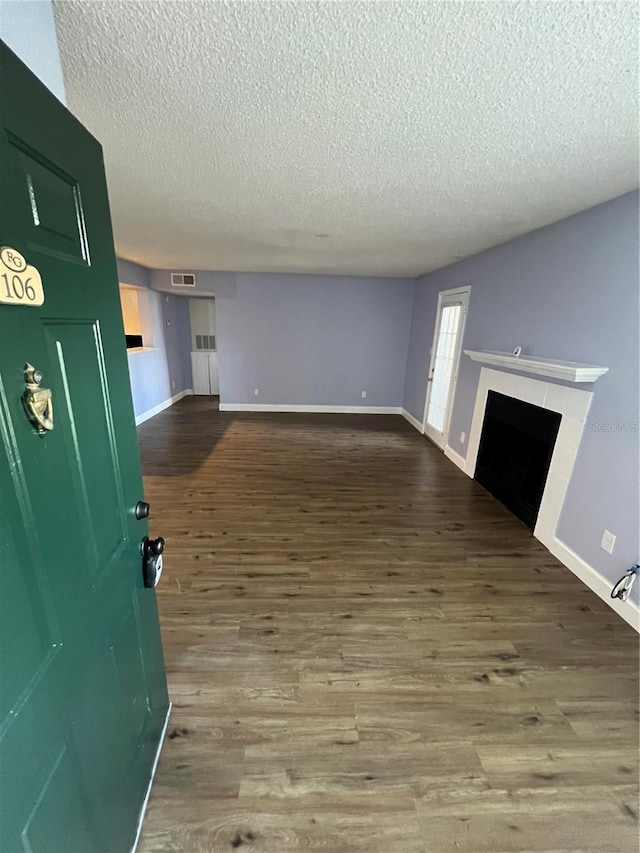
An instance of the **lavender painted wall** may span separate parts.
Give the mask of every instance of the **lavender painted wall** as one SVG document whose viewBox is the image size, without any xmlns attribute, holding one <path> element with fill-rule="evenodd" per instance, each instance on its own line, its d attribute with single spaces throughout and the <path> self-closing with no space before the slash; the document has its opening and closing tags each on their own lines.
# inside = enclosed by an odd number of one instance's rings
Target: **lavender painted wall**
<svg viewBox="0 0 640 853">
<path fill-rule="evenodd" d="M 595 394 L 557 532 L 559 538 L 611 582 L 639 557 L 640 543 L 638 424 L 639 410 L 639 293 L 638 192 L 631 193 L 418 279 L 405 384 L 405 407 L 421 421 L 438 291 L 468 284 L 472 287 L 464 341 L 464 348 L 507 350 L 521 344 L 524 352 L 610 366 L 610 372 L 592 385 L 582 386 Z M 448 441 L 453 449 L 465 457 L 467 447 L 459 442 L 460 431 L 469 432 L 480 367 L 462 355 Z M 603 527 L 618 535 L 614 552 L 611 556 L 599 547 Z M 599 432 L 595 424 L 631 423 L 629 430 Z"/>
<path fill-rule="evenodd" d="M 221 404 L 274 404 L 400 407 L 402 401 L 414 288 L 414 280 L 279 274 L 198 272 L 196 293 L 215 293 Z M 152 287 L 163 290 L 170 287 L 169 271 L 154 271 L 151 275 Z M 363 388 L 368 392 L 365 400 L 360 397 Z M 254 388 L 260 388 L 260 397 L 254 396 Z"/>
<path fill-rule="evenodd" d="M 135 285 L 146 289 L 151 326 L 153 350 L 129 353 L 128 358 L 131 388 L 136 417 L 152 409 L 190 387 L 191 383 L 190 366 L 185 358 L 189 340 L 189 325 L 186 299 L 171 295 L 158 293 L 150 289 L 150 271 L 141 266 L 118 258 L 118 274 L 120 283 Z"/>
<path fill-rule="evenodd" d="M 117 266 L 119 281 L 120 283 L 134 285 L 139 287 L 150 288 L 151 282 L 151 271 L 145 267 L 125 259 L 117 258 Z"/>
<path fill-rule="evenodd" d="M 438 296 L 438 289 L 430 286 L 426 276 L 416 280 L 415 293 L 412 317 L 403 395 L 403 407 L 422 423 L 424 410 L 427 379 L 430 360 L 430 351 L 432 344 Z"/>
</svg>

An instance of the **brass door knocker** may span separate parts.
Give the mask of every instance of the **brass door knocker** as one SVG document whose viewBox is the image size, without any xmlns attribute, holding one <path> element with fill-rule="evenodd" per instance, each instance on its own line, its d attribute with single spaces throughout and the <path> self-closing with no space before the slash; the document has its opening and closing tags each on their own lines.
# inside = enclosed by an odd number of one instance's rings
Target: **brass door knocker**
<svg viewBox="0 0 640 853">
<path fill-rule="evenodd" d="M 53 417 L 53 406 L 52 393 L 50 389 L 39 387 L 43 377 L 42 373 L 27 362 L 24 369 L 24 376 L 26 387 L 22 397 L 23 403 L 28 417 L 40 435 L 52 430 L 54 426 Z"/>
</svg>

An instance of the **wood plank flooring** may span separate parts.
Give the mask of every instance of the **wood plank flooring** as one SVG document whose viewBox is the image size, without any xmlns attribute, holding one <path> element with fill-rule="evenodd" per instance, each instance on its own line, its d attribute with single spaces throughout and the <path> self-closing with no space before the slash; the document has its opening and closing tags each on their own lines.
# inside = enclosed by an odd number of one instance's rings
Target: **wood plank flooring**
<svg viewBox="0 0 640 853">
<path fill-rule="evenodd" d="M 518 521 L 398 416 L 220 414 L 211 399 L 190 397 L 143 425 L 139 431 L 152 533 L 167 539 L 166 564 L 158 594 L 173 711 L 138 850 L 268 853 L 307 850 L 329 853 L 492 853 L 638 850 L 638 636 L 541 546 Z"/>
</svg>

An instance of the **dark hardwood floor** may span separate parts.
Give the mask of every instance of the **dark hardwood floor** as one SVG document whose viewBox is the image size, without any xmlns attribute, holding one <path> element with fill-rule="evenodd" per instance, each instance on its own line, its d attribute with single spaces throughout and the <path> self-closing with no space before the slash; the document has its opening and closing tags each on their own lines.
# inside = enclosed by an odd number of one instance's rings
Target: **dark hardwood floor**
<svg viewBox="0 0 640 853">
<path fill-rule="evenodd" d="M 138 850 L 274 853 L 296 850 L 372 853 L 638 851 L 638 638 L 634 631 L 549 554 L 520 523 L 398 416 L 221 414 L 208 398 L 190 397 L 139 428 L 152 533 L 167 539 L 166 564 L 158 594 L 173 711 Z"/>
</svg>

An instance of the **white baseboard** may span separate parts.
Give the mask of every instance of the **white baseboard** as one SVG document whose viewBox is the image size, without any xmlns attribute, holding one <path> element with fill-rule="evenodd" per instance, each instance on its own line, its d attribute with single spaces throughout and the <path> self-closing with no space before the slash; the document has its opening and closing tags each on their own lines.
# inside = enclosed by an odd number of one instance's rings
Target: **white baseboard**
<svg viewBox="0 0 640 853">
<path fill-rule="evenodd" d="M 163 747 L 172 707 L 172 703 L 170 701 L 154 760 L 147 790 L 145 796 L 139 815 L 136 835 L 134 843 L 132 848 L 131 853 L 135 853 L 140 839 L 144 819 L 146 812 L 151 791 L 157 768 L 161 752 Z"/>
<path fill-rule="evenodd" d="M 447 444 L 445 447 L 444 452 L 445 456 L 451 460 L 455 465 L 465 473 L 466 473 L 466 461 L 464 457 L 457 452 L 450 446 Z"/>
<path fill-rule="evenodd" d="M 544 534 L 535 536 L 557 559 L 636 630 L 640 632 L 640 607 L 634 602 L 629 599 L 625 602 L 611 598 L 612 583 L 605 578 L 595 569 L 585 561 L 555 535 Z M 470 477 L 472 476 L 466 469 L 466 460 L 447 444 L 444 452 L 446 457 Z"/>
<path fill-rule="evenodd" d="M 401 407 L 342 406 L 320 405 L 274 404 L 267 404 L 221 403 L 219 409 L 224 412 L 263 412 L 286 413 L 320 413 L 373 414 L 402 414 Z"/>
<path fill-rule="evenodd" d="M 610 596 L 612 584 L 564 543 L 555 536 L 538 539 L 555 557 L 636 630 L 640 632 L 640 607 L 634 602 L 630 600 L 623 602 Z M 284 404 L 225 404 L 221 403 L 219 409 L 224 412 L 322 413 L 371 414 L 400 414 L 422 434 L 422 424 L 405 409 L 401 407 L 331 406 Z M 147 420 L 186 396 L 193 393 L 192 389 L 188 389 L 135 418 L 137 425 Z M 446 444 L 444 451 L 445 456 L 470 477 L 472 476 L 466 469 L 466 459 Z"/>
<path fill-rule="evenodd" d="M 611 598 L 612 582 L 603 577 L 599 572 L 585 561 L 554 534 L 539 540 L 562 564 L 570 570 L 587 586 L 637 631 L 640 632 L 640 606 L 630 599 L 623 601 Z"/>
<path fill-rule="evenodd" d="M 135 421 L 137 426 L 153 417 L 166 409 L 186 396 L 193 394 L 193 390 L 189 388 L 182 391 L 152 408 L 136 416 Z"/>
<path fill-rule="evenodd" d="M 422 423 L 409 412 L 406 409 L 402 408 L 400 413 L 415 429 L 422 434 L 423 430 Z"/>
</svg>

